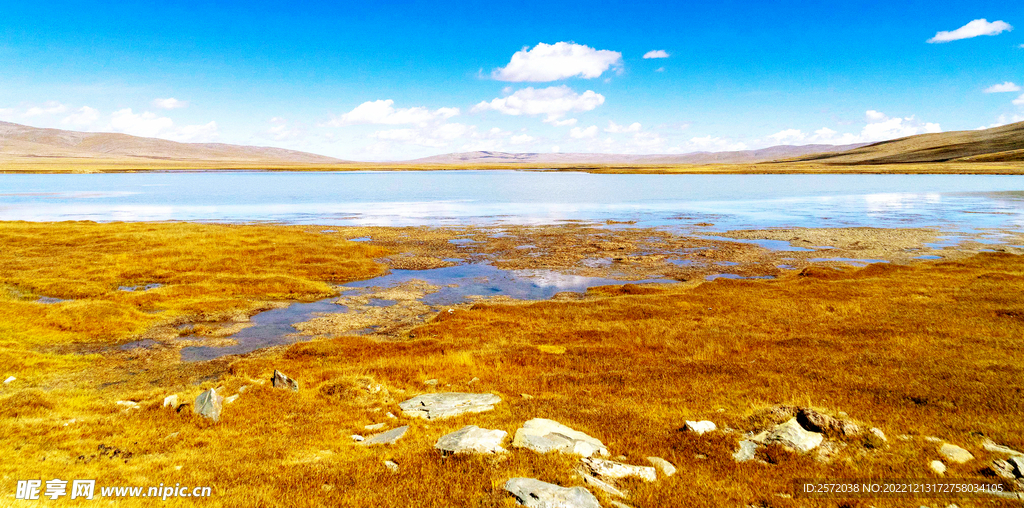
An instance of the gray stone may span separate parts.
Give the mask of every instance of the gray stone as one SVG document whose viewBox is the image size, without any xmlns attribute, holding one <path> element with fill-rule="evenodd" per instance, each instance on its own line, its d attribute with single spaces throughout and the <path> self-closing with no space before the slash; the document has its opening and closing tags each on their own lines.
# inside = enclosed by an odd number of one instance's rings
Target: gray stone
<svg viewBox="0 0 1024 508">
<path fill-rule="evenodd" d="M 929 466 L 935 473 L 939 475 L 943 475 L 947 469 L 944 463 L 938 460 L 934 460 L 930 462 Z"/>
<path fill-rule="evenodd" d="M 532 508 L 600 508 L 600 504 L 594 495 L 582 487 L 567 488 L 530 478 L 512 478 L 505 483 L 504 489 L 512 494 L 520 504 Z"/>
<path fill-rule="evenodd" d="M 441 450 L 444 454 L 455 453 L 467 453 L 488 454 L 501 453 L 506 451 L 501 445 L 508 434 L 506 431 L 485 429 L 472 425 L 468 425 L 454 432 L 441 437 L 435 445 L 435 449 Z"/>
<path fill-rule="evenodd" d="M 601 441 L 582 432 L 577 431 L 555 421 L 547 419 L 535 418 L 524 423 L 523 427 L 517 430 L 511 446 L 530 449 L 540 453 L 555 451 L 580 455 L 587 457 L 597 454 L 608 457 L 608 451 Z"/>
<path fill-rule="evenodd" d="M 613 496 L 624 498 L 628 497 L 628 493 L 609 483 L 601 480 L 582 470 L 578 470 L 577 472 L 583 480 L 586 485 L 591 486 L 607 493 Z"/>
<path fill-rule="evenodd" d="M 717 428 L 713 422 L 705 420 L 703 421 L 686 421 L 684 427 L 687 431 L 695 433 L 699 435 L 716 430 Z"/>
<path fill-rule="evenodd" d="M 799 424 L 805 429 L 814 432 L 836 437 L 841 436 L 850 436 L 860 434 L 860 427 L 854 423 L 841 419 L 832 417 L 809 408 L 802 408 L 797 411 L 796 417 Z"/>
<path fill-rule="evenodd" d="M 179 403 L 179 398 L 177 394 L 173 394 L 168 396 L 163 399 L 163 407 L 167 407 L 176 408 Z"/>
<path fill-rule="evenodd" d="M 1016 476 L 1013 465 L 1008 461 L 1000 459 L 996 459 L 992 461 L 991 468 L 999 477 L 1009 480 L 1014 480 Z"/>
<path fill-rule="evenodd" d="M 958 446 L 948 443 L 944 443 L 939 447 L 939 452 L 947 459 L 953 462 L 960 463 L 964 463 L 973 459 L 974 457 L 970 452 Z"/>
<path fill-rule="evenodd" d="M 618 479 L 633 477 L 652 482 L 657 479 L 655 467 L 646 466 L 639 466 L 626 464 L 619 462 L 604 459 L 589 457 L 584 457 L 582 460 L 584 467 L 596 476 L 603 478 Z"/>
<path fill-rule="evenodd" d="M 865 435 L 864 442 L 865 446 L 872 448 L 881 448 L 885 446 L 887 442 L 887 439 L 885 435 L 880 429 L 874 427 L 869 429 L 869 432 Z"/>
<path fill-rule="evenodd" d="M 448 418 L 467 413 L 478 413 L 493 410 L 495 404 L 502 400 L 499 396 L 487 393 L 468 393 L 447 392 L 441 393 L 422 394 L 398 404 L 405 416 L 410 417 L 423 418 L 429 420 Z"/>
<path fill-rule="evenodd" d="M 798 422 L 796 418 L 793 418 L 775 427 L 770 433 L 766 439 L 766 443 L 777 443 L 800 452 L 806 453 L 820 445 L 823 440 L 823 434 L 805 430 Z"/>
<path fill-rule="evenodd" d="M 659 457 L 647 457 L 647 460 L 658 470 L 665 476 L 670 476 L 674 475 L 677 471 L 676 467 L 666 460 Z"/>
<path fill-rule="evenodd" d="M 752 460 L 755 458 L 757 447 L 758 449 L 758 443 L 750 440 L 743 440 L 739 442 L 739 448 L 732 456 L 736 462 L 744 462 Z"/>
<path fill-rule="evenodd" d="M 299 383 L 278 370 L 275 370 L 272 379 L 272 386 L 276 388 L 287 389 L 294 391 L 299 391 Z"/>
<path fill-rule="evenodd" d="M 982 442 L 982 447 L 987 451 L 1012 456 L 1024 456 L 1022 452 L 997 444 L 989 439 L 987 439 Z"/>
<path fill-rule="evenodd" d="M 402 426 L 388 431 L 376 434 L 367 438 L 359 444 L 366 445 L 373 445 L 392 444 L 405 435 L 409 428 L 409 426 Z"/>
<path fill-rule="evenodd" d="M 197 396 L 194 405 L 194 412 L 215 421 L 219 421 L 219 417 L 223 407 L 223 397 L 217 395 L 216 390 L 211 388 Z"/>
<path fill-rule="evenodd" d="M 1015 475 L 1019 478 L 1024 478 L 1024 457 L 1020 456 L 1013 456 L 1008 459 L 1008 462 L 1013 466 Z"/>
<path fill-rule="evenodd" d="M 383 464 L 390 473 L 395 474 L 399 472 L 399 465 L 395 462 L 390 460 L 386 460 Z"/>
</svg>

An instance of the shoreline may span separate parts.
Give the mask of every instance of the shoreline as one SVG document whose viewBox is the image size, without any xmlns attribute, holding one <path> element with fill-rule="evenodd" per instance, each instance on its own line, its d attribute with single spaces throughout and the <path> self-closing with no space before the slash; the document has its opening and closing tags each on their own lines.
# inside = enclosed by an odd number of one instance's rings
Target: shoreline
<svg viewBox="0 0 1024 508">
<path fill-rule="evenodd" d="M 71 162 L 58 159 L 41 161 L 0 159 L 0 174 L 97 174 L 151 172 L 340 172 L 363 171 L 432 171 L 503 170 L 583 172 L 597 174 L 950 174 L 977 175 L 1024 175 L 1024 161 L 1008 162 L 957 162 L 878 164 L 832 164 L 775 162 L 719 164 L 664 164 L 523 164 L 501 163 L 464 164 L 351 163 L 331 164 L 291 164 L 227 161 L 136 161 L 114 160 L 78 160 Z"/>
</svg>

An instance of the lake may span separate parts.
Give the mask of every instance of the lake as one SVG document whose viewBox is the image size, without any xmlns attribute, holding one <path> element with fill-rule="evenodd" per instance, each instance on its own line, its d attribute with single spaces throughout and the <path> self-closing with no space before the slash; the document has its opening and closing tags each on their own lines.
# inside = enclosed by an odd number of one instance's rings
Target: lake
<svg viewBox="0 0 1024 508">
<path fill-rule="evenodd" d="M 785 227 L 941 227 L 948 230 L 969 231 L 981 228 L 1019 228 L 1024 222 L 1024 177 L 983 175 L 609 175 L 574 172 L 482 171 L 234 172 L 158 172 L 91 174 L 0 174 L 0 220 L 187 221 L 238 222 L 266 221 L 295 224 L 382 226 L 485 224 L 553 224 L 571 221 L 635 221 L 638 226 L 687 226 L 710 222 L 715 230 Z"/>
</svg>

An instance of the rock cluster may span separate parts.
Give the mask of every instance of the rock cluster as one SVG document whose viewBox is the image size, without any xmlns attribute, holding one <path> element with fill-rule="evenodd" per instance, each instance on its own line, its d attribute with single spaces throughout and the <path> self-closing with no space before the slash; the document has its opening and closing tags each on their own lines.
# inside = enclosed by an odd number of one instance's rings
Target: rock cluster
<svg viewBox="0 0 1024 508">
<path fill-rule="evenodd" d="M 504 489 L 513 495 L 521 504 L 530 508 L 600 508 L 600 504 L 594 495 L 582 487 L 567 488 L 530 478 L 512 478 L 505 483 Z"/>
<path fill-rule="evenodd" d="M 535 418 L 524 423 L 523 427 L 517 430 L 512 445 L 513 447 L 530 449 L 542 453 L 553 451 L 576 454 L 587 457 L 597 454 L 604 456 L 608 456 L 608 450 L 601 441 L 586 434 L 549 419 Z"/>
<path fill-rule="evenodd" d="M 299 383 L 278 370 L 274 370 L 272 378 L 272 386 L 276 388 L 287 389 L 294 391 L 299 391 Z"/>
</svg>

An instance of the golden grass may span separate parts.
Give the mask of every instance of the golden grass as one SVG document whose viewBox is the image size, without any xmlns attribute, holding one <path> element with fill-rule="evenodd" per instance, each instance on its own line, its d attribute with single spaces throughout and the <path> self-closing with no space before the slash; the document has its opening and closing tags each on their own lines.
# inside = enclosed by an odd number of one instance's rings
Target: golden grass
<svg viewBox="0 0 1024 508">
<path fill-rule="evenodd" d="M 356 336 L 301 343 L 241 359 L 186 366 L 162 363 L 139 353 L 95 354 L 88 377 L 67 374 L 36 383 L 0 385 L 1 499 L 12 501 L 16 478 L 96 478 L 101 485 L 211 485 L 215 494 L 203 506 L 514 506 L 500 486 L 511 476 L 529 476 L 565 485 L 580 484 L 572 473 L 574 458 L 519 450 L 498 458 L 442 457 L 431 449 L 438 437 L 468 424 L 514 432 L 527 418 L 550 417 L 603 440 L 613 454 L 635 464 L 654 454 L 677 464 L 681 473 L 650 484 L 626 482 L 634 506 L 836 506 L 837 502 L 794 500 L 775 495 L 790 492 L 793 477 L 931 477 L 926 465 L 939 455 L 921 436 L 936 435 L 969 449 L 978 459 L 951 467 L 950 477 L 981 475 L 990 456 L 976 445 L 983 435 L 1015 449 L 1024 449 L 1024 350 L 1024 263 L 1013 255 L 985 254 L 967 260 L 902 267 L 877 265 L 860 270 L 809 269 L 776 281 L 717 281 L 693 287 L 629 285 L 596 289 L 588 301 L 511 304 L 480 303 L 467 310 L 442 313 L 398 342 L 376 342 Z M 687 419 L 711 419 L 720 426 L 753 431 L 769 419 L 762 410 L 778 404 L 817 406 L 883 429 L 891 440 L 888 449 L 870 450 L 853 440 L 829 465 L 773 448 L 762 454 L 774 464 L 735 463 L 730 458 L 739 436 L 719 432 L 697 437 L 677 431 Z M 495 392 L 504 398 L 494 411 L 437 422 L 412 421 L 408 435 L 392 447 L 363 448 L 348 438 L 372 423 L 400 424 L 384 416 L 407 397 L 433 390 Z M 220 385 L 225 396 L 249 385 L 236 403 L 226 406 L 220 423 L 159 407 L 163 396 L 178 392 L 188 402 L 203 389 Z M 51 271 L 120 283 L 116 256 L 75 268 L 46 268 L 48 257 L 5 268 L 11 257 L 4 258 L 4 280 L 18 279 L 20 286 Z M 286 260 L 306 243 L 277 241 L 276 256 L 253 257 L 251 272 L 264 263 L 300 268 Z M 277 368 L 301 382 L 299 393 L 271 388 L 267 380 Z M 908 506 L 908 500 L 858 500 L 848 506 Z M 36 226 L 40 229 L 69 227 L 85 238 L 104 226 Z M 120 398 L 138 401 L 141 410 L 124 410 L 113 403 Z M 289 237 L 290 228 L 266 228 L 265 238 Z M 388 458 L 400 464 L 399 474 L 389 474 L 381 463 Z M 132 453 L 113 460 L 99 445 Z M 179 226 L 197 232 L 220 226 Z M 958 506 L 975 506 L 980 500 L 960 499 Z M 422 384 L 433 377 L 441 381 L 435 389 Z M 192 506 L 196 500 L 179 500 L 170 506 Z M 82 242 L 62 233 L 68 246 Z M 918 436 L 907 442 L 895 438 L 898 434 Z M 127 501 L 126 506 L 149 506 L 144 501 Z M 292 276 L 316 276 L 279 268 Z"/>
<path fill-rule="evenodd" d="M 313 300 L 337 293 L 332 285 L 382 273 L 383 267 L 372 260 L 387 253 L 382 249 L 288 227 L 121 223 L 115 224 L 69 223 L 48 224 L 0 222 L 0 345 L 0 362 L 13 376 L 35 366 L 49 348 L 74 344 L 116 344 L 130 339 L 159 324 L 227 319 L 250 314 L 271 300 Z M 156 289 L 129 292 L 117 289 L 122 286 L 140 286 L 148 284 L 162 284 Z M 68 300 L 50 305 L 37 302 L 39 296 Z"/>
<path fill-rule="evenodd" d="M 989 160 L 922 163 L 879 164 L 872 165 L 805 162 L 780 162 L 717 164 L 603 164 L 577 163 L 568 164 L 494 163 L 452 164 L 376 163 L 358 162 L 333 164 L 236 161 L 168 160 L 133 158 L 102 159 L 61 157 L 17 157 L 0 155 L 0 173 L 105 173 L 184 170 L 209 171 L 252 170 L 297 171 L 418 171 L 453 170 L 514 170 L 551 169 L 595 173 L 634 174 L 1000 174 L 1015 175 L 1024 174 L 1024 162 L 1017 160 Z"/>
</svg>

